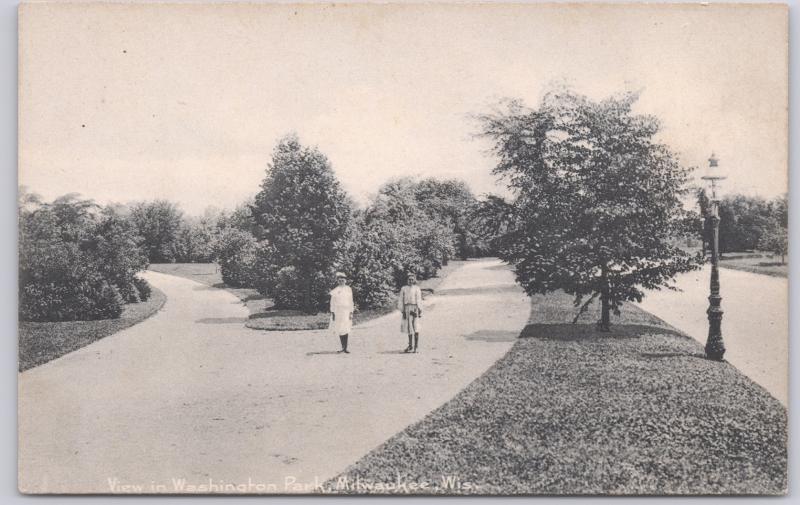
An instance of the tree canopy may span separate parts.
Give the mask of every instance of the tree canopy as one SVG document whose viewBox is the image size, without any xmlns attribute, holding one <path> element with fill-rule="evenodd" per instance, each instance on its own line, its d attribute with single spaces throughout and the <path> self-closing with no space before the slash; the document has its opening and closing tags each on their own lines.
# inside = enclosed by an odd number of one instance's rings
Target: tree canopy
<svg viewBox="0 0 800 505">
<path fill-rule="evenodd" d="M 680 199 L 686 194 L 689 170 L 682 167 L 668 147 L 654 140 L 660 125 L 655 117 L 632 112 L 638 95 L 629 93 L 595 102 L 570 90 L 547 93 L 537 109 L 530 109 L 515 101 L 492 113 L 481 116 L 482 133 L 493 141 L 494 151 L 499 161 L 494 171 L 508 186 L 513 195 L 512 201 L 504 203 L 493 201 L 485 207 L 502 213 L 501 217 L 487 217 L 483 222 L 493 222 L 500 228 L 495 244 L 501 257 L 514 265 L 518 281 L 529 294 L 563 290 L 576 296 L 575 302 L 583 311 L 598 295 L 602 301 L 600 329 L 609 329 L 609 311 L 617 312 L 624 301 L 642 300 L 643 289 L 666 288 L 677 273 L 697 268 L 701 261 L 674 245 L 674 236 L 686 233 L 687 214 Z"/>
<path fill-rule="evenodd" d="M 261 241 L 266 241 L 269 247 L 261 249 L 264 253 L 264 286 L 267 293 L 273 296 L 279 305 L 299 305 L 309 310 L 324 304 L 325 296 L 337 255 L 338 244 L 342 241 L 351 218 L 350 201 L 337 180 L 328 159 L 317 149 L 302 146 L 294 134 L 281 139 L 273 152 L 272 160 L 251 209 Z M 301 294 L 299 301 L 290 291 Z"/>
</svg>

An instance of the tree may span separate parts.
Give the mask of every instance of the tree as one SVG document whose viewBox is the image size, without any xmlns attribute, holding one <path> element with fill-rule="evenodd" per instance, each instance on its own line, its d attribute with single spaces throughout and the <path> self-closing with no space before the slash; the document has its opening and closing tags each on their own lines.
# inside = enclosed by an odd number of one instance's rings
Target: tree
<svg viewBox="0 0 800 505">
<path fill-rule="evenodd" d="M 214 244 L 214 253 L 220 266 L 221 274 L 224 283 L 232 287 L 255 287 L 254 272 L 257 245 L 255 237 L 248 232 L 233 227 L 229 227 L 220 231 L 219 235 Z"/>
<path fill-rule="evenodd" d="M 90 200 L 82 200 L 70 193 L 48 204 L 27 196 L 20 199 L 19 216 L 19 315 L 21 320 L 39 321 L 89 320 L 120 317 L 124 302 L 137 302 L 149 295 L 149 287 L 143 279 L 136 278 L 135 274 L 146 267 L 146 259 L 137 245 L 137 238 L 130 223 L 109 209 L 101 209 Z"/>
<path fill-rule="evenodd" d="M 546 93 L 538 109 L 532 111 L 518 102 L 509 102 L 505 108 L 480 117 L 484 135 L 494 141 L 494 151 L 500 160 L 493 172 L 505 180 L 514 197 L 505 211 L 507 217 L 496 241 L 501 258 L 514 265 L 517 279 L 528 294 L 545 293 L 561 289 L 575 296 L 575 305 L 583 312 L 597 296 L 601 301 L 600 330 L 609 331 L 611 310 L 617 315 L 623 301 L 639 301 L 644 296 L 641 288 L 654 289 L 670 286 L 671 279 L 678 273 L 698 268 L 702 260 L 700 255 L 693 257 L 673 244 L 673 237 L 685 233 L 686 214 L 680 198 L 686 194 L 689 170 L 682 168 L 669 148 L 653 140 L 660 126 L 654 117 L 631 112 L 638 95 L 631 93 L 597 102 L 569 91 Z"/>
<path fill-rule="evenodd" d="M 215 218 L 204 216 L 200 217 L 189 217 L 182 219 L 175 240 L 173 251 L 175 261 L 185 263 L 206 263 L 214 260 L 214 243 L 219 232 Z"/>
<path fill-rule="evenodd" d="M 758 242 L 758 248 L 781 256 L 781 263 L 785 265 L 785 257 L 788 253 L 788 199 L 785 194 L 772 200 L 767 206 L 767 215 L 764 228 Z"/>
<path fill-rule="evenodd" d="M 477 237 L 468 224 L 471 213 L 478 202 L 465 182 L 457 179 L 439 180 L 432 178 L 420 180 L 416 185 L 414 193 L 419 206 L 430 218 L 436 222 L 444 224 L 449 227 L 454 235 L 455 244 L 455 252 L 458 258 L 465 260 L 470 256 L 474 256 L 478 250 Z M 447 264 L 447 256 L 442 264 Z"/>
<path fill-rule="evenodd" d="M 139 236 L 144 240 L 142 244 L 147 254 L 149 262 L 154 263 L 174 262 L 176 258 L 176 250 L 183 217 L 182 213 L 176 205 L 166 200 L 155 200 L 151 202 L 142 202 L 134 205 L 131 210 L 130 218 L 133 222 Z"/>
<path fill-rule="evenodd" d="M 456 238 L 452 223 L 446 216 L 437 214 L 431 206 L 426 209 L 420 204 L 419 185 L 411 178 L 397 178 L 389 181 L 381 186 L 378 193 L 365 211 L 363 223 L 367 227 L 378 228 L 389 227 L 391 231 L 382 231 L 380 235 L 384 240 L 384 254 L 392 258 L 393 274 L 398 286 L 403 284 L 407 271 L 414 271 L 422 280 L 434 276 L 438 271 L 455 252 L 454 245 Z"/>
<path fill-rule="evenodd" d="M 291 299 L 276 292 L 282 286 L 289 286 L 288 279 L 293 279 L 293 289 L 300 289 L 303 294 L 300 305 L 304 309 L 310 311 L 320 306 L 319 297 L 320 276 L 327 278 L 332 282 L 332 270 L 337 258 L 337 252 L 351 217 L 349 201 L 334 174 L 329 160 L 316 148 L 303 147 L 295 135 L 290 135 L 283 138 L 276 147 L 265 178 L 251 208 L 253 217 L 258 225 L 258 240 L 267 240 L 271 252 L 266 260 L 275 270 L 290 269 L 280 278 L 267 279 L 266 290 L 274 299 Z"/>
<path fill-rule="evenodd" d="M 780 225 L 778 221 L 772 221 L 770 225 L 762 234 L 759 240 L 758 248 L 781 256 L 781 263 L 785 265 L 785 257 L 788 252 L 788 230 Z"/>
<path fill-rule="evenodd" d="M 508 234 L 513 218 L 514 206 L 498 195 L 485 195 L 484 199 L 480 201 L 474 206 L 469 218 L 469 225 L 483 242 L 488 243 L 488 251 L 497 255 L 504 247 L 502 241 Z"/>
</svg>

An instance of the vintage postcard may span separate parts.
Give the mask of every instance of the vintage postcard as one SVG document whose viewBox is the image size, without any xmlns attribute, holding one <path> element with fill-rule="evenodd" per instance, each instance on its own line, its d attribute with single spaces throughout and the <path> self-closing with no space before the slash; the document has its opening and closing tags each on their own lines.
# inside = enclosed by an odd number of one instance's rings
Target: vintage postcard
<svg viewBox="0 0 800 505">
<path fill-rule="evenodd" d="M 786 4 L 703 4 L 54 2 L 40 1 L 19 6 L 19 252 L 18 489 L 25 494 L 781 495 L 787 493 L 788 321 L 788 10 Z"/>
</svg>

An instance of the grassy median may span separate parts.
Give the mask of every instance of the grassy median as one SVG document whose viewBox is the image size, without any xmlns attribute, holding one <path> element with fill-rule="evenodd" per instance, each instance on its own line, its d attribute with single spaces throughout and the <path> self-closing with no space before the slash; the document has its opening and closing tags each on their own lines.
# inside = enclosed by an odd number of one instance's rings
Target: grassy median
<svg viewBox="0 0 800 505">
<path fill-rule="evenodd" d="M 249 328 L 270 331 L 314 330 L 329 328 L 330 314 L 326 311 L 310 314 L 300 310 L 276 309 L 271 299 L 265 297 L 252 288 L 231 288 L 224 283 L 218 266 L 213 263 L 166 263 L 164 264 L 150 264 L 149 269 L 158 272 L 185 278 L 199 282 L 209 286 L 227 290 L 239 298 L 248 309 L 250 314 L 245 326 Z M 433 292 L 448 275 L 462 266 L 466 261 L 453 260 L 439 270 L 436 276 L 418 283 L 424 294 Z M 359 310 L 354 313 L 354 324 L 360 324 L 395 311 L 394 304 L 388 306 Z"/>
<path fill-rule="evenodd" d="M 787 485 L 787 416 L 785 407 L 731 365 L 705 360 L 702 345 L 634 306 L 626 304 L 611 333 L 598 333 L 591 322 L 598 315 L 593 311 L 571 325 L 575 310 L 568 295 L 534 296 L 529 323 L 510 352 L 452 400 L 383 444 L 325 485 L 330 492 L 348 493 L 563 494 L 783 494 Z"/>
</svg>

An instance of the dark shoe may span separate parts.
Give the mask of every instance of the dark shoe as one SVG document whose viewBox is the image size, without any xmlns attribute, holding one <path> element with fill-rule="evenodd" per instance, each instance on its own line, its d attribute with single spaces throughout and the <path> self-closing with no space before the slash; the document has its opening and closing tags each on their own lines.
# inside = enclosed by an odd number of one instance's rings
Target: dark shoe
<svg viewBox="0 0 800 505">
<path fill-rule="evenodd" d="M 342 349 L 343 350 L 338 350 L 337 353 L 341 353 L 346 352 L 346 351 Z"/>
<path fill-rule="evenodd" d="M 345 349 L 346 350 L 343 350 L 344 353 L 348 353 L 349 355 L 349 351 Z"/>
<path fill-rule="evenodd" d="M 406 353 L 407 353 L 411 352 L 413 348 L 409 345 L 404 351 Z"/>
</svg>

